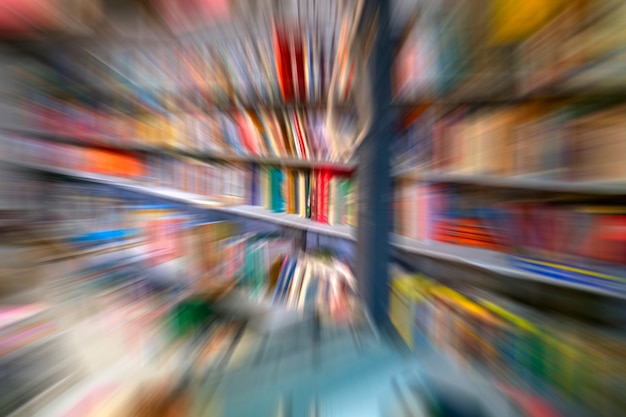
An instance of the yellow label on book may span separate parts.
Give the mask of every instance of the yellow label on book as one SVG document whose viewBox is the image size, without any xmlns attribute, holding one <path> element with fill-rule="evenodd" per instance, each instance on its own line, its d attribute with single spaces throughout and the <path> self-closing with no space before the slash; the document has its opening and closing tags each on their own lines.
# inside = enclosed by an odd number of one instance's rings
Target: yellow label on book
<svg viewBox="0 0 626 417">
<path fill-rule="evenodd" d="M 457 292 L 449 288 L 440 286 L 442 287 L 437 288 L 436 293 L 461 307 L 469 313 L 478 316 L 487 316 L 487 312 L 479 305 Z"/>
<path fill-rule="evenodd" d="M 626 278 L 615 276 L 593 271 L 564 265 L 541 261 L 528 259 L 524 259 L 525 262 L 527 262 L 550 267 L 567 271 L 595 277 L 613 281 L 626 283 Z"/>
<path fill-rule="evenodd" d="M 538 333 L 539 331 L 535 326 L 526 320 L 491 302 L 484 300 L 480 301 L 484 306 L 503 318 L 514 324 L 518 327 L 529 332 Z"/>
</svg>

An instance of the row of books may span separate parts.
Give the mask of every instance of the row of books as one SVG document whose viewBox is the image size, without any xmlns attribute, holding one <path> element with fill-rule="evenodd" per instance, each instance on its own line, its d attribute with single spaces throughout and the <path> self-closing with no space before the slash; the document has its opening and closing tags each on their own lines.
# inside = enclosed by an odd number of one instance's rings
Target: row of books
<svg viewBox="0 0 626 417">
<path fill-rule="evenodd" d="M 55 90 L 68 81 L 77 83 L 84 82 L 91 86 L 120 93 L 129 91 L 149 105 L 153 105 L 148 94 L 155 90 L 178 91 L 193 91 L 213 102 L 223 103 L 242 102 L 246 104 L 292 102 L 321 102 L 331 95 L 345 101 L 354 83 L 355 62 L 347 52 L 350 47 L 348 33 L 352 22 L 336 13 L 331 22 L 317 25 L 312 22 L 300 22 L 296 24 L 275 18 L 270 25 L 242 36 L 234 31 L 208 39 L 191 38 L 170 43 L 97 47 L 60 51 L 55 57 L 59 72 L 39 77 L 39 83 L 51 90 Z M 339 76 L 334 91 L 330 91 L 332 71 L 338 72 Z"/>
<path fill-rule="evenodd" d="M 410 348 L 420 352 L 434 348 L 463 366 L 488 375 L 496 381 L 539 393 L 549 400 L 558 398 L 554 393 L 585 405 L 600 415 L 613 415 L 625 406 L 622 391 L 626 383 L 623 370 L 626 344 L 622 330 L 602 327 L 538 310 L 527 305 L 470 287 L 457 291 L 420 275 L 413 275 L 396 269 L 391 287 L 389 314 L 394 326 Z"/>
<path fill-rule="evenodd" d="M 356 225 L 356 201 L 354 180 L 346 172 L 337 172 L 327 169 L 299 170 L 267 166 L 227 164 L 223 163 L 203 163 L 195 160 L 163 155 L 151 155 L 119 154 L 108 150 L 53 143 L 42 140 L 6 135 L 1 142 L 4 157 L 11 161 L 40 166 L 66 169 L 145 181 L 151 185 L 177 189 L 203 196 L 242 202 L 248 201 L 252 204 L 262 206 L 275 212 L 293 214 L 324 223 Z"/>
<path fill-rule="evenodd" d="M 336 320 L 345 320 L 349 318 L 354 307 L 357 292 L 356 283 L 352 270 L 345 262 L 324 254 L 312 254 L 298 253 L 284 257 L 281 267 L 279 276 L 274 289 L 273 302 L 295 308 L 301 311 L 313 309 L 320 312 L 324 312 Z"/>
<path fill-rule="evenodd" d="M 177 103 L 172 102 L 158 111 L 140 108 L 129 111 L 103 104 L 96 106 L 88 102 L 88 98 L 76 99 L 48 96 L 38 94 L 30 101 L 26 110 L 29 118 L 24 123 L 40 131 L 67 136 L 82 141 L 99 143 L 111 146 L 181 150 L 187 152 L 209 152 L 220 155 L 235 154 L 240 155 L 304 159 L 309 160 L 329 160 L 332 144 L 326 129 L 325 111 L 306 111 L 297 108 L 287 109 L 256 109 L 234 106 L 227 111 L 217 109 L 209 112 L 186 104 L 181 100 Z M 154 100 L 166 103 L 171 101 L 167 95 L 155 96 Z M 347 127 L 351 122 L 350 116 L 346 114 L 341 117 Z"/>
<path fill-rule="evenodd" d="M 249 169 L 226 163 L 205 163 L 189 158 L 160 155 L 149 155 L 56 143 L 14 135 L 5 135 L 0 142 L 3 157 L 8 161 L 39 166 L 65 169 L 85 173 L 101 174 L 127 180 L 143 181 L 151 185 L 172 188 L 208 197 L 247 200 L 249 183 L 247 179 Z"/>
<path fill-rule="evenodd" d="M 527 94 L 539 95 L 566 92 L 612 94 L 626 85 L 620 71 L 624 63 L 623 49 L 626 43 L 622 22 L 626 9 L 620 1 L 579 0 L 565 3 L 550 2 L 515 5 L 505 0 L 482 2 L 480 8 L 469 2 L 457 2 L 454 6 L 441 3 L 414 6 L 416 16 L 406 29 L 394 62 L 394 88 L 396 98 L 401 101 L 429 100 L 439 98 L 467 99 L 496 98 L 514 99 Z"/>
<path fill-rule="evenodd" d="M 480 194 L 463 193 L 453 186 L 424 185 L 409 183 L 399 186 L 398 191 L 400 199 L 396 211 L 397 220 L 395 228 L 398 233 L 416 240 L 426 239 L 493 250 L 505 250 L 509 247 L 501 236 L 503 229 L 510 226 L 498 211 L 491 208 L 490 204 L 496 198 Z"/>
<path fill-rule="evenodd" d="M 145 159 L 147 174 L 146 178 L 149 184 L 180 190 L 204 196 L 218 198 L 226 198 L 241 202 L 247 201 L 249 192 L 249 185 L 250 169 L 245 166 L 227 163 L 206 163 L 191 159 L 162 155 L 149 155 Z"/>
<path fill-rule="evenodd" d="M 459 107 L 447 113 L 442 109 L 430 108 L 408 118 L 394 150 L 396 162 L 417 169 L 439 173 L 452 173 L 468 175 L 513 176 L 531 176 L 561 180 L 590 181 L 623 181 L 626 177 L 626 170 L 620 158 L 626 151 L 626 137 L 622 133 L 626 119 L 624 106 L 605 103 L 583 104 L 554 104 L 538 103 L 486 108 Z"/>
<path fill-rule="evenodd" d="M 535 199 L 519 201 L 494 193 L 464 191 L 452 185 L 427 185 L 411 182 L 403 182 L 395 187 L 394 232 L 415 240 L 433 240 L 506 252 L 522 257 L 550 263 L 550 266 L 565 270 L 569 265 L 584 270 L 603 272 L 601 280 L 590 272 L 583 278 L 587 283 L 612 282 L 617 286 L 623 276 L 626 263 L 626 241 L 622 226 L 626 220 L 624 207 L 619 199 L 600 200 L 578 199 Z M 539 273 L 553 275 L 556 271 L 540 270 L 535 266 Z"/>
<path fill-rule="evenodd" d="M 253 173 L 253 183 L 251 197 L 251 204 L 262 206 L 274 212 L 293 214 L 316 221 L 333 225 L 356 225 L 356 190 L 354 180 L 347 173 L 337 172 L 327 169 L 315 169 L 308 171 L 274 167 L 267 167 L 259 166 Z"/>
</svg>

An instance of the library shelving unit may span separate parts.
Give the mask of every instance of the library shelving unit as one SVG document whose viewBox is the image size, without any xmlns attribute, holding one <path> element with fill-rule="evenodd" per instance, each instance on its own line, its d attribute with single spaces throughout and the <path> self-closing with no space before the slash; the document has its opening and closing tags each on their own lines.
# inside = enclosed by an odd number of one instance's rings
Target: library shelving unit
<svg viewBox="0 0 626 417">
<path fill-rule="evenodd" d="M 333 5 L 334 14 L 319 17 L 332 3 L 318 5 L 312 16 L 299 9 L 293 28 L 268 18 L 275 12 L 253 16 L 266 28 L 255 34 L 254 24 L 236 23 L 230 33 L 199 33 L 161 40 L 135 41 L 77 39 L 7 42 L 0 74 L 12 90 L 1 99 L 0 133 L 1 161 L 3 172 L 3 186 L 11 188 L 2 204 L 24 208 L 22 218 L 70 245 L 39 258 L 34 264 L 51 275 L 63 276 L 69 287 L 79 283 L 75 293 L 87 292 L 85 299 L 65 300 L 53 309 L 72 330 L 68 341 L 96 376 L 95 385 L 116 386 L 126 365 L 113 358 L 120 348 L 114 345 L 119 337 L 137 363 L 145 363 L 162 342 L 149 339 L 160 332 L 150 323 L 145 333 L 133 328 L 134 318 L 109 340 L 104 339 L 106 315 L 117 321 L 124 307 L 118 300 L 120 286 L 130 287 L 130 293 L 146 291 L 139 283 L 118 276 L 142 277 L 144 260 L 133 222 L 115 214 L 119 211 L 141 212 L 145 222 L 162 221 L 165 235 L 169 222 L 185 221 L 192 225 L 231 219 L 241 225 L 246 237 L 257 231 L 295 235 L 303 244 L 299 250 L 335 242 L 352 254 L 358 237 L 355 182 L 374 177 L 375 170 L 360 169 L 359 152 L 348 154 L 334 151 L 327 125 L 327 107 L 336 114 L 331 121 L 339 142 L 353 131 L 362 114 L 355 102 L 365 89 L 360 67 L 355 70 L 354 46 L 340 36 L 353 22 L 344 15 L 353 4 Z M 220 370 L 233 358 L 245 362 L 263 354 L 268 341 L 262 338 L 239 348 L 247 334 L 236 324 L 212 331 L 209 346 L 219 345 L 218 352 L 205 360 Z M 339 369 L 331 354 L 340 344 L 338 338 L 320 344 L 326 331 L 316 316 L 311 328 L 315 345 L 311 349 L 312 364 L 329 357 Z M 58 392 L 49 387 L 23 405 L 2 399 L 11 417 L 32 414 Z M 149 322 L 172 305 L 175 300 L 150 297 L 144 306 L 138 304 L 130 315 Z M 224 301 L 255 315 L 272 302 L 252 303 L 236 291 Z M 157 243 L 156 252 L 169 254 L 166 235 L 149 236 L 147 244 Z M 354 328 L 345 334 L 344 348 L 363 344 Z M 375 268 L 359 267 L 371 278 L 387 264 L 379 251 Z M 161 271 L 159 280 L 184 270 L 187 279 L 193 266 L 179 266 Z M 56 296 L 63 290 L 42 285 L 37 295 Z M 58 386 L 42 377 L 32 383 Z M 89 306 L 89 291 L 95 291 L 93 306 Z M 152 350 L 135 346 L 142 343 L 155 345 Z M 20 379 L 15 386 L 26 391 L 28 387 Z M 328 31 L 316 28 L 325 18 Z M 378 143 L 369 135 L 363 143 Z M 346 376 L 356 363 L 346 364 Z M 261 351 L 246 354 L 257 344 Z M 55 207 L 55 199 L 68 200 Z M 284 343 L 289 336 L 276 336 Z M 16 196 L 14 204 L 4 201 Z M 370 324 L 370 312 L 363 319 Z M 357 256 L 370 262 L 374 258 Z"/>
<path fill-rule="evenodd" d="M 325 34 L 314 33 L 319 18 L 296 6 L 295 19 L 303 33 L 276 26 L 254 6 L 238 25 L 242 40 L 200 32 L 175 40 L 55 48 L 54 43 L 18 49 L 28 87 L 17 117 L 0 120 L 3 164 L 27 172 L 137 195 L 142 201 L 175 203 L 190 208 L 191 218 L 242 222 L 245 231 L 294 231 L 302 245 L 326 239 L 355 253 L 354 271 L 366 316 L 379 327 L 397 333 L 416 351 L 420 330 L 438 328 L 446 337 L 423 336 L 479 375 L 455 384 L 462 390 L 472 385 L 487 386 L 484 376 L 520 381 L 523 388 L 559 404 L 563 395 L 610 416 L 620 404 L 614 389 L 624 382 L 609 369 L 621 359 L 626 290 L 624 233 L 609 231 L 623 226 L 626 188 L 624 95 L 616 94 L 619 71 L 611 60 L 623 52 L 612 44 L 572 57 L 565 50 L 548 59 L 545 45 L 571 47 L 571 38 L 587 45 L 615 22 L 597 1 L 574 2 L 560 10 L 534 1 L 525 14 L 541 16 L 522 26 L 504 1 L 462 2 L 362 0 L 337 7 Z M 219 370 L 239 360 L 253 367 L 238 375 L 218 378 L 221 389 L 271 374 L 261 356 L 280 357 L 285 339 L 259 338 L 237 325 L 219 346 Z M 290 364 L 319 364 L 319 340 L 341 341 L 323 346 L 336 366 L 344 336 L 357 351 L 362 348 L 359 337 L 329 334 L 316 318 L 301 328 L 310 331 L 314 346 L 287 359 Z M 43 258 L 43 263 L 132 248 L 132 236 L 121 245 L 111 244 Z M 399 280 L 390 262 L 421 274 L 419 279 Z M 392 379 L 396 405 L 414 388 Z M 371 361 L 387 361 L 387 352 L 373 350 L 364 355 Z M 503 7 L 497 22 L 490 21 L 488 2 Z M 249 405 L 266 394 L 261 386 L 251 391 Z M 259 346 L 258 353 L 237 355 L 245 344 Z M 386 379 L 397 370 L 391 359 L 382 373 Z M 436 379 L 450 370 L 442 365 L 429 376 Z M 295 394 L 279 403 L 309 401 Z M 346 13 L 359 5 L 359 20 Z M 610 335 L 588 323 L 601 323 Z M 594 356 L 599 366 L 583 363 Z M 589 3 L 584 14 L 577 6 Z"/>
</svg>

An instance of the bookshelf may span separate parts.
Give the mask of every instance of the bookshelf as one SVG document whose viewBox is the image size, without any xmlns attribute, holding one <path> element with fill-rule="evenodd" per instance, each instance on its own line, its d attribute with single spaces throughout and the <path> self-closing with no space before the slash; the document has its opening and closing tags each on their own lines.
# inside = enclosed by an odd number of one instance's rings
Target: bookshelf
<svg viewBox="0 0 626 417">
<path fill-rule="evenodd" d="M 495 277 L 501 289 L 540 288 L 542 300 L 561 297 L 560 290 L 571 290 L 582 297 L 597 296 L 611 305 L 626 298 L 624 259 L 613 236 L 594 236 L 592 222 L 607 228 L 624 225 L 614 219 L 622 214 L 626 183 L 623 103 L 624 94 L 610 83 L 619 79 L 611 60 L 623 52 L 589 51 L 570 60 L 561 53 L 545 59 L 545 37 L 558 47 L 553 37 L 583 36 L 595 20 L 580 22 L 571 6 L 564 6 L 565 19 L 579 28 L 576 34 L 552 12 L 536 13 L 556 19 L 556 34 L 539 21 L 525 35 L 506 33 L 512 24 L 500 23 L 506 45 L 491 42 L 486 10 L 471 11 L 469 2 L 461 2 L 444 11 L 441 2 L 421 2 L 400 42 L 391 18 L 393 1 L 363 0 L 366 12 L 360 20 L 352 46 L 337 42 L 334 31 L 320 37 L 336 57 L 323 57 L 309 33 L 273 27 L 253 42 L 244 36 L 230 44 L 201 36 L 174 44 L 131 44 L 63 51 L 62 60 L 38 50 L 54 68 L 49 78 L 33 85 L 24 103 L 25 127 L 2 129 L 7 135 L 27 146 L 5 156 L 5 163 L 32 172 L 94 185 L 88 192 L 104 200 L 95 189 L 102 185 L 159 201 L 179 202 L 183 209 L 146 208 L 123 201 L 125 211 L 159 211 L 141 220 L 147 224 L 158 217 L 185 223 L 185 249 L 209 247 L 208 253 L 223 253 L 224 248 L 189 232 L 207 220 L 236 220 L 245 226 L 236 244 L 244 246 L 266 237 L 255 228 L 259 222 L 288 236 L 294 229 L 303 243 L 310 236 L 336 238 L 355 252 L 359 295 L 378 326 L 390 329 L 390 289 L 397 278 L 389 273 L 389 263 L 397 258 L 440 261 L 420 270 L 452 283 L 450 288 L 431 293 L 430 283 L 416 289 L 443 318 L 434 324 L 460 332 L 496 322 L 492 332 L 525 347 L 528 339 L 542 343 L 569 358 L 569 349 L 544 336 L 542 317 L 523 327 L 496 309 L 487 313 L 471 304 L 479 297 L 453 297 L 451 291 L 466 290 L 474 273 Z M 275 304 L 234 291 L 226 306 L 253 315 L 262 310 L 284 318 Z M 353 136 L 365 119 L 372 123 L 363 139 L 345 156 L 329 127 L 327 109 L 333 109 L 341 139 Z M 135 248 L 133 242 L 100 246 L 43 258 L 44 264 Z M 242 326 L 229 333 L 213 360 L 222 368 L 244 344 L 246 329 Z M 342 214 L 330 220 L 330 204 L 358 207 L 357 221 L 347 221 Z M 316 367 L 317 338 L 312 352 L 296 352 L 290 366 L 306 360 Z M 465 340 L 455 340 L 468 356 L 468 368 L 480 349 Z M 347 180 L 358 183 L 357 189 L 332 198 L 330 188 L 341 189 Z M 293 183 L 301 174 L 316 181 L 312 191 Z M 197 182 L 202 177 L 230 185 L 216 190 Z M 114 285 L 99 295 L 107 298 L 136 281 Z M 260 255 L 249 263 L 251 271 L 267 266 Z M 310 215 L 311 200 L 320 198 L 320 215 Z M 579 247 L 572 247 L 582 228 L 590 234 Z M 328 80 L 334 64 L 341 70 L 336 85 Z M 275 341 L 260 340 L 259 359 Z M 585 335 L 564 332 L 578 347 Z M 444 320 L 457 314 L 468 329 Z M 193 263 L 187 276 L 207 265 Z M 446 266 L 455 264 L 461 272 L 454 276 Z M 510 372 L 535 365 L 528 361 Z M 497 354 L 501 339 L 491 341 Z M 468 388 L 475 380 L 458 383 Z M 518 298 L 534 298 L 521 291 Z"/>
</svg>

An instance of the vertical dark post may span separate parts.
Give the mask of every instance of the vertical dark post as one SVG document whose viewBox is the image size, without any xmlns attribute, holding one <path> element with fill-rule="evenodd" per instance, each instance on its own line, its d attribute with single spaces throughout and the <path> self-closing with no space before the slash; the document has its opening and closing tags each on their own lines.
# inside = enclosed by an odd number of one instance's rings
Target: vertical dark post
<svg viewBox="0 0 626 417">
<path fill-rule="evenodd" d="M 391 90 L 391 70 L 393 56 L 390 33 L 390 0 L 365 0 L 365 17 L 370 16 L 369 22 L 375 24 L 368 24 L 365 18 L 359 41 L 364 42 L 366 37 L 371 36 L 371 31 L 376 31 L 371 48 L 371 54 L 367 63 L 370 83 L 371 97 L 356 92 L 357 106 L 366 105 L 371 106 L 372 124 L 358 151 L 358 167 L 357 171 L 358 189 L 357 272 L 361 295 L 375 323 L 380 326 L 387 325 L 389 240 L 390 224 L 390 157 L 389 152 L 392 135 Z M 370 100 L 363 104 L 362 100 Z"/>
</svg>

